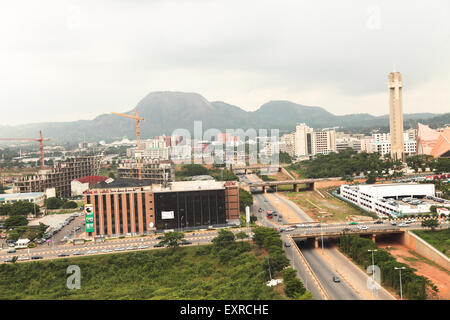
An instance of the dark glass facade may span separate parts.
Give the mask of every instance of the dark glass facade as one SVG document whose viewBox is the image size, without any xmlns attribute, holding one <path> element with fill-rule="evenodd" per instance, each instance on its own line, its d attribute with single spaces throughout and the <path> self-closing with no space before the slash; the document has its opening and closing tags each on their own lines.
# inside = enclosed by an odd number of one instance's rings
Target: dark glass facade
<svg viewBox="0 0 450 320">
<path fill-rule="evenodd" d="M 204 190 L 200 191 L 178 192 L 154 193 L 155 211 L 155 223 L 157 229 L 180 229 L 221 224 L 226 224 L 225 194 L 225 190 Z M 174 219 L 162 219 L 161 211 L 174 211 Z"/>
</svg>

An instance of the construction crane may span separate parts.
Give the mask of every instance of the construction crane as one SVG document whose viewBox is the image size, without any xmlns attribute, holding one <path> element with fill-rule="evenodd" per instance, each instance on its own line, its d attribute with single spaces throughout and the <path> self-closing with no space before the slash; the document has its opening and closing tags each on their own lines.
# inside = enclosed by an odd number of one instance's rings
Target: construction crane
<svg viewBox="0 0 450 320">
<path fill-rule="evenodd" d="M 40 143 L 40 154 L 41 170 L 43 170 L 45 169 L 44 162 L 44 158 L 43 141 L 50 141 L 50 139 L 48 138 L 43 138 L 42 133 L 42 131 L 40 131 L 40 138 L 37 139 L 33 138 L 0 138 L 0 140 L 11 140 L 18 141 L 39 141 Z"/>
<path fill-rule="evenodd" d="M 137 156 L 138 164 L 138 179 L 141 180 L 141 157 L 140 138 L 140 121 L 144 122 L 145 120 L 144 118 L 140 117 L 139 118 L 138 110 L 136 110 L 136 116 L 121 113 L 111 112 L 113 114 L 134 119 L 136 122 L 136 132 L 137 144 L 137 148 L 138 158 Z"/>
</svg>

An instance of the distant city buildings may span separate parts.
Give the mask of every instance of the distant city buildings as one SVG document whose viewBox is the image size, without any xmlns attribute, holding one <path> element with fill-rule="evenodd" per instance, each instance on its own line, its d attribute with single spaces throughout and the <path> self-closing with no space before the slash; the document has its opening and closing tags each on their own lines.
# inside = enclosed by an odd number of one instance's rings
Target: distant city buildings
<svg viewBox="0 0 450 320">
<path fill-rule="evenodd" d="M 391 138 L 390 133 L 377 133 L 372 135 L 372 137 L 361 139 L 361 151 L 369 153 L 379 152 L 382 155 L 391 154 Z M 414 135 L 409 131 L 403 133 L 403 153 L 407 155 L 411 155 L 416 154 L 416 141 L 413 139 L 409 139 Z"/>
</svg>

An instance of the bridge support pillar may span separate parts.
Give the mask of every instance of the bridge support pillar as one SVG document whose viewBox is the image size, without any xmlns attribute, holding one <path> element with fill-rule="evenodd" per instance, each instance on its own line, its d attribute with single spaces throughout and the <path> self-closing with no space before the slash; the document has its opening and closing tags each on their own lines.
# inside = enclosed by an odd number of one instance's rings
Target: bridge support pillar
<svg viewBox="0 0 450 320">
<path fill-rule="evenodd" d="M 264 185 L 262 188 L 263 193 L 266 193 L 266 188 Z"/>
<path fill-rule="evenodd" d="M 295 184 L 293 185 L 294 189 L 295 192 L 299 192 L 299 188 L 298 184 Z"/>
<path fill-rule="evenodd" d="M 372 240 L 375 244 L 376 242 L 376 234 L 372 234 Z"/>
<path fill-rule="evenodd" d="M 314 247 L 317 248 L 319 248 L 319 238 L 317 237 L 315 237 Z"/>
<path fill-rule="evenodd" d="M 246 176 L 247 173 L 247 169 L 244 169 L 244 173 Z"/>
</svg>

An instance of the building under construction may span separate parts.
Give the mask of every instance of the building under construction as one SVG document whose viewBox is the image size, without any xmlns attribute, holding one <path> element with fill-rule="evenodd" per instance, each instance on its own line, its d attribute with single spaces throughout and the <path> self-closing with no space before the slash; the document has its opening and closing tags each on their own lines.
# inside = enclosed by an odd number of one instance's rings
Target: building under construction
<svg viewBox="0 0 450 320">
<path fill-rule="evenodd" d="M 78 178 L 93 175 L 98 175 L 101 164 L 101 156 L 80 156 L 59 162 L 52 167 L 44 170 L 40 170 L 37 175 L 25 177 L 21 177 L 20 179 L 15 181 L 14 186 L 17 192 L 23 193 L 38 192 L 46 192 L 47 189 L 54 188 L 57 193 L 62 197 L 71 197 L 71 181 Z"/>
<path fill-rule="evenodd" d="M 152 184 L 163 184 L 169 182 L 175 181 L 175 171 L 174 164 L 169 161 L 162 161 L 156 160 L 144 159 L 141 168 L 141 178 L 147 180 L 151 181 Z M 139 175 L 139 170 L 137 161 L 128 163 L 120 164 L 118 168 L 118 177 L 128 179 L 138 179 Z"/>
</svg>

